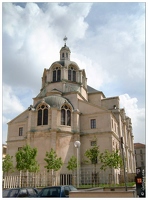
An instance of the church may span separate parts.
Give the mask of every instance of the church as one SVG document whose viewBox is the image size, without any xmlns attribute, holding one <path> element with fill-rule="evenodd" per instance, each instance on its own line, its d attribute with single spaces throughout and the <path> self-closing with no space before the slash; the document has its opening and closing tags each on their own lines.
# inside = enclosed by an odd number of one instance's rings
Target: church
<svg viewBox="0 0 148 200">
<path fill-rule="evenodd" d="M 34 147 L 38 149 L 37 160 L 40 166 L 40 170 L 43 171 L 46 164 L 44 160 L 46 152 L 47 150 L 49 152 L 52 148 L 56 151 L 57 155 L 62 158 L 63 164 L 62 168 L 58 172 L 58 177 L 71 173 L 67 168 L 68 162 L 73 155 L 77 158 L 77 149 L 74 145 L 75 141 L 80 141 L 79 153 L 80 163 L 80 173 L 84 169 L 92 167 L 91 163 L 83 162 L 86 158 L 84 155 L 87 149 L 89 149 L 96 145 L 99 146 L 100 152 L 104 152 L 106 149 L 110 151 L 116 150 L 118 149 L 123 152 L 125 160 L 125 170 L 127 175 L 135 173 L 136 168 L 134 151 L 132 125 L 131 119 L 126 114 L 124 109 L 120 107 L 120 100 L 118 96 L 112 97 L 106 97 L 102 91 L 98 91 L 87 84 L 87 79 L 85 70 L 80 68 L 76 62 L 70 60 L 70 56 L 71 52 L 66 43 L 67 38 L 64 38 L 65 44 L 60 50 L 60 59 L 51 64 L 51 66 L 43 71 L 41 88 L 37 96 L 33 98 L 33 104 L 22 113 L 8 123 L 7 149 L 7 153 L 13 156 L 15 165 L 15 153 L 22 147 L 27 144 L 34 148 Z M 123 174 L 123 169 L 115 169 L 114 172 L 116 183 L 118 183 L 119 175 Z M 100 173 L 100 178 L 102 173 L 99 169 L 99 162 L 96 167 Z M 124 145 L 124 149 L 121 149 L 122 141 Z M 57 184 L 61 184 L 59 177 Z"/>
</svg>

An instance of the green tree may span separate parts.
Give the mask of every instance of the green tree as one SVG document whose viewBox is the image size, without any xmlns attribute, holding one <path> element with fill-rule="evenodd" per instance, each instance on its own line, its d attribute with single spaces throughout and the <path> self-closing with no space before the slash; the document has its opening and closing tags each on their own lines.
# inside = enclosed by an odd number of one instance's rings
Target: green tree
<svg viewBox="0 0 148 200">
<path fill-rule="evenodd" d="M 72 156 L 68 162 L 67 169 L 68 167 L 68 170 L 74 171 L 77 167 L 77 158 L 74 156 Z"/>
<path fill-rule="evenodd" d="M 74 179 L 74 172 L 73 174 L 74 171 L 77 167 L 77 158 L 74 156 L 72 156 L 68 162 L 67 168 L 69 168 L 67 169 L 72 171 L 72 184 L 74 185 L 75 184 Z"/>
<path fill-rule="evenodd" d="M 47 170 L 49 173 L 49 170 L 57 171 L 61 168 L 63 163 L 61 158 L 62 157 L 58 158 L 56 153 L 51 147 L 51 151 L 50 152 L 46 152 L 46 157 L 43 159 L 46 161 L 47 165 L 45 166 L 44 166 Z"/>
<path fill-rule="evenodd" d="M 8 154 L 7 153 L 4 159 L 3 157 L 2 168 L 4 174 L 7 173 L 8 175 L 8 172 L 13 172 L 14 171 L 13 160 L 12 161 L 13 157 L 14 156 L 11 156 Z"/>
<path fill-rule="evenodd" d="M 119 169 L 122 165 L 122 158 L 119 154 L 119 151 L 118 150 L 110 152 L 111 151 L 105 150 L 105 152 L 100 154 L 100 160 L 102 164 L 100 169 L 101 169 L 105 171 L 108 167 L 110 168 Z"/>
<path fill-rule="evenodd" d="M 51 151 L 50 152 L 46 152 L 46 157 L 43 159 L 46 161 L 47 165 L 43 167 L 46 168 L 48 172 L 51 170 L 52 176 L 52 186 L 53 184 L 53 177 L 54 179 L 53 175 L 54 171 L 57 171 L 62 167 L 63 163 L 61 157 L 58 158 L 58 157 L 55 151 L 51 148 Z"/>
<path fill-rule="evenodd" d="M 97 180 L 96 181 L 97 177 L 96 168 L 96 164 L 98 163 L 98 159 L 100 154 L 99 147 L 97 146 L 95 146 L 91 148 L 87 150 L 86 149 L 85 156 L 92 162 L 90 163 L 94 164 L 94 173 L 92 175 L 92 183 L 94 183 L 95 184 Z"/>
<path fill-rule="evenodd" d="M 20 172 L 21 170 L 24 171 L 35 172 L 39 171 L 39 165 L 36 160 L 37 152 L 37 148 L 31 148 L 27 143 L 27 145 L 22 147 L 15 155 L 17 164 L 16 163 L 16 167 Z"/>
<path fill-rule="evenodd" d="M 108 167 L 111 171 L 111 177 L 112 175 L 112 169 L 119 169 L 122 165 L 122 157 L 120 155 L 118 150 L 110 152 L 111 151 L 105 150 L 103 154 L 102 152 L 100 155 L 100 159 L 101 163 L 102 164 L 100 169 L 105 171 Z"/>
<path fill-rule="evenodd" d="M 91 162 L 93 165 L 94 163 L 95 167 L 98 161 L 98 157 L 100 153 L 99 148 L 98 146 L 95 146 L 91 148 L 86 150 L 85 155 Z"/>
</svg>

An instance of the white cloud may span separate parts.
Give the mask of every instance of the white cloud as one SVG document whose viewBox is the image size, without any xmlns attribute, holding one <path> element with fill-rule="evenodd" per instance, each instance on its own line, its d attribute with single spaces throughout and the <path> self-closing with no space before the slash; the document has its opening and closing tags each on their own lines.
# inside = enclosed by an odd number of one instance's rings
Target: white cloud
<svg viewBox="0 0 148 200">
<path fill-rule="evenodd" d="M 23 84 L 29 87 L 31 85 L 34 89 L 39 89 L 41 83 L 35 80 L 41 80 L 42 73 L 44 68 L 49 68 L 52 62 L 59 60 L 59 55 L 58 53 L 64 42 L 62 40 L 65 35 L 69 36 L 71 42 L 80 38 L 83 38 L 87 29 L 88 25 L 84 20 L 88 14 L 91 8 L 91 3 L 74 4 L 70 4 L 70 6 L 61 6 L 57 3 L 48 3 L 44 12 L 34 3 L 27 3 L 25 8 L 21 8 L 10 3 L 3 3 L 3 69 L 3 80 L 8 84 L 17 86 L 18 82 L 23 88 Z M 9 76 L 10 67 L 14 72 Z"/>
<path fill-rule="evenodd" d="M 3 84 L 2 87 L 3 92 L 2 95 L 2 130 L 3 134 L 2 135 L 2 139 L 3 143 L 5 143 L 7 136 L 7 123 L 19 114 L 23 112 L 25 109 L 21 102 L 21 100 L 16 96 L 14 91 L 11 86 L 9 86 L 5 84 Z"/>
<path fill-rule="evenodd" d="M 66 35 L 68 38 L 67 44 L 71 51 L 71 60 L 75 61 L 79 65 L 80 69 L 85 69 L 88 80 L 88 84 L 96 89 L 101 90 L 107 96 L 118 95 L 127 93 L 137 98 L 132 98 L 125 95 L 124 103 L 130 104 L 132 110 L 126 110 L 127 114 L 132 116 L 133 123 L 136 130 L 143 125 L 144 121 L 144 109 L 138 107 L 139 103 L 143 108 L 144 106 L 145 61 L 145 21 L 144 4 L 132 4 L 124 3 L 121 4 L 107 3 L 43 3 L 40 7 L 35 3 L 27 3 L 25 9 L 10 3 L 2 3 L 2 9 L 3 13 L 2 34 L 3 45 L 2 49 L 3 57 L 3 83 L 8 87 L 7 90 L 3 90 L 3 98 L 7 98 L 5 103 L 3 99 L 3 109 L 6 118 L 11 118 L 9 111 L 11 109 L 15 116 L 28 105 L 27 103 L 33 96 L 38 94 L 41 88 L 41 79 L 44 68 L 49 68 L 54 61 L 59 60 L 59 52 L 64 43 L 62 39 Z M 11 106 L 8 97 L 16 106 L 18 110 Z M 143 121 L 140 125 L 140 115 Z M 17 91 L 19 85 L 19 90 Z"/>
<path fill-rule="evenodd" d="M 109 76 L 105 69 L 103 69 L 101 65 L 90 58 L 85 56 L 81 54 L 76 53 L 72 55 L 74 59 L 73 60 L 79 65 L 80 69 L 85 69 L 87 80 L 87 84 L 91 86 L 92 87 L 96 88 L 100 88 L 103 84 L 105 79 L 107 84 L 108 83 L 112 81 L 111 80 L 115 77 L 113 76 Z"/>
<path fill-rule="evenodd" d="M 8 117 L 2 116 L 2 122 L 4 125 L 8 123 L 11 119 L 6 118 Z"/>
<path fill-rule="evenodd" d="M 131 118 L 132 122 L 133 130 L 133 134 L 136 142 L 138 141 L 143 143 L 143 142 L 145 139 L 145 134 L 144 136 L 145 130 L 145 109 L 143 108 L 138 108 L 138 102 L 137 98 L 132 98 L 127 94 L 122 94 L 124 95 L 120 95 L 120 106 L 121 108 L 125 108 L 126 115 Z"/>
<path fill-rule="evenodd" d="M 17 96 L 15 96 L 14 92 L 10 86 L 4 84 L 3 87 L 3 98 L 2 96 L 3 100 L 3 114 L 18 114 L 25 110 L 25 109 L 21 103 Z"/>
</svg>

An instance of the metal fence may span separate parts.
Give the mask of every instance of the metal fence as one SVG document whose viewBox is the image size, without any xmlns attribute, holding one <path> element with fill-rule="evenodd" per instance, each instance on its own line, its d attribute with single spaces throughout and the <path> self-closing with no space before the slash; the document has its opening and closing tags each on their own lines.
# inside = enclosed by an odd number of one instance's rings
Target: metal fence
<svg viewBox="0 0 148 200">
<path fill-rule="evenodd" d="M 31 172 L 23 172 L 21 171 L 17 173 L 13 173 L 10 175 L 4 176 L 3 181 L 3 188 L 9 188 L 26 187 L 42 187 L 49 186 L 53 184 L 52 181 L 54 179 L 55 175 L 54 176 L 52 180 L 51 173 L 52 172 L 39 172 L 35 173 Z"/>
<path fill-rule="evenodd" d="M 60 174 L 57 178 L 56 173 L 51 174 L 51 172 L 45 172 L 47 171 L 32 173 L 34 172 L 23 172 L 19 171 L 21 172 L 15 172 L 3 177 L 3 188 L 8 188 L 27 187 L 44 187 L 58 184 L 62 185 L 66 185 L 71 184 L 75 186 L 77 185 L 77 172 L 75 171 L 71 173 L 64 174 Z M 112 174 L 107 171 L 96 171 L 92 168 L 90 167 L 86 168 L 82 167 L 79 173 L 79 181 L 80 185 L 87 185 L 98 186 L 101 184 L 111 184 L 113 185 L 119 183 L 123 183 L 124 179 L 123 175 L 116 174 Z M 134 181 L 134 174 L 130 177 L 129 181 Z"/>
</svg>

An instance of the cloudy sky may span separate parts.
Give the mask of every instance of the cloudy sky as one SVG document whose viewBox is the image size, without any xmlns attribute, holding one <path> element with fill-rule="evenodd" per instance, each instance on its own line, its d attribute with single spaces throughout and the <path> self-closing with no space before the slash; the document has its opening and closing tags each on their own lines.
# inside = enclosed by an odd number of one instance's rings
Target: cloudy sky
<svg viewBox="0 0 148 200">
<path fill-rule="evenodd" d="M 126 110 L 126 115 L 132 118 L 134 142 L 145 143 L 145 89 L 146 91 L 145 77 L 145 3 L 138 2 L 132 3 L 127 2 L 123 3 L 118 2 L 114 3 L 103 3 L 99 2 L 89 3 L 85 2 L 79 3 L 15 3 L 9 3 L 3 2 L 2 5 L 2 101 L 2 120 L 3 124 L 2 131 L 2 142 L 6 144 L 7 136 L 7 123 L 12 119 L 28 108 L 33 102 L 32 98 L 36 96 L 40 91 L 41 87 L 41 79 L 44 68 L 49 68 L 54 61 L 59 60 L 59 52 L 64 43 L 63 39 L 65 35 L 68 37 L 67 44 L 71 51 L 71 60 L 76 62 L 81 69 L 85 69 L 88 80 L 88 85 L 103 92 L 106 97 L 120 96 L 120 106 Z"/>
</svg>

